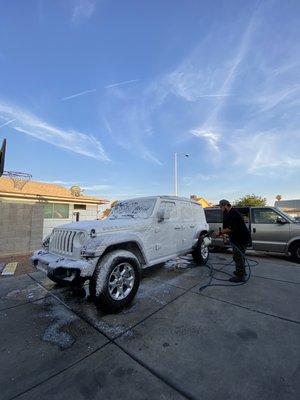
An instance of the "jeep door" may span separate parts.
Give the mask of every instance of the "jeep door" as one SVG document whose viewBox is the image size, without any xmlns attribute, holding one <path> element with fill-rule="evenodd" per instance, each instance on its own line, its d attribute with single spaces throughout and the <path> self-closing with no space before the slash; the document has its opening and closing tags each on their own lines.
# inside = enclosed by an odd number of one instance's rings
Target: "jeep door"
<svg viewBox="0 0 300 400">
<path fill-rule="evenodd" d="M 271 208 L 263 207 L 265 208 L 251 208 L 251 226 L 252 246 L 254 250 L 259 250 L 279 252 L 285 252 L 290 235 L 290 223 L 275 210 Z"/>
<path fill-rule="evenodd" d="M 194 243 L 193 239 L 195 234 L 196 223 L 193 217 L 193 213 L 190 202 L 183 201 L 179 201 L 178 204 L 180 208 L 181 216 L 181 231 L 182 229 L 181 238 L 181 242 L 179 245 L 179 250 L 181 251 L 185 251 L 189 250 L 193 247 Z"/>
<path fill-rule="evenodd" d="M 166 218 L 160 222 L 157 218 L 154 229 L 154 244 L 155 242 L 154 250 L 154 254 L 153 258 L 158 259 L 173 255 L 178 252 L 179 243 L 181 242 L 181 227 L 179 218 L 180 218 L 178 209 L 176 201 L 163 200 L 162 199 L 158 209 L 158 213 L 164 211 Z"/>
</svg>

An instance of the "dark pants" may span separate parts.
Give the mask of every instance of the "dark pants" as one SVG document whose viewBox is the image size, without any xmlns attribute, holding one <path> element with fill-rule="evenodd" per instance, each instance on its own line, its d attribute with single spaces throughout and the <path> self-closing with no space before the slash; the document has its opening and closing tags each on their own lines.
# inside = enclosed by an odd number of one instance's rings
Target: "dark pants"
<svg viewBox="0 0 300 400">
<path fill-rule="evenodd" d="M 233 245 L 233 259 L 235 263 L 237 276 L 242 277 L 244 277 L 245 273 L 245 260 L 244 258 L 246 249 L 246 245 L 238 243 L 232 243 Z"/>
</svg>

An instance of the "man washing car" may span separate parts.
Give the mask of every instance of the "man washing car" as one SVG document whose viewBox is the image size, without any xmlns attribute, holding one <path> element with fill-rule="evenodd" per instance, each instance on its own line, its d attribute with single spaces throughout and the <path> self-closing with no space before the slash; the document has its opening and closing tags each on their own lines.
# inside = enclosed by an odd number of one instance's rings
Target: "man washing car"
<svg viewBox="0 0 300 400">
<path fill-rule="evenodd" d="M 236 282 L 236 283 L 245 281 L 245 252 L 250 239 L 250 234 L 242 216 L 238 211 L 233 208 L 228 200 L 223 199 L 218 202 L 223 214 L 223 229 L 219 233 L 220 236 L 224 235 L 228 235 L 233 248 L 233 259 L 235 263 L 236 269 L 234 272 L 235 276 L 229 279 L 230 282 Z"/>
</svg>

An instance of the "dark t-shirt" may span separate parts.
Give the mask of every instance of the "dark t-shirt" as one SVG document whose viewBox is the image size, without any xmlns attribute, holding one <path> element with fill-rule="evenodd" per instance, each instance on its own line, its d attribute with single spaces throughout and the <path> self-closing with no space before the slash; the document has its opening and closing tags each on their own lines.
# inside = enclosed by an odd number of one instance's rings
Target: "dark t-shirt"
<svg viewBox="0 0 300 400">
<path fill-rule="evenodd" d="M 250 239 L 250 234 L 248 229 L 241 214 L 236 210 L 232 208 L 231 208 L 228 213 L 224 213 L 223 216 L 223 229 L 228 228 L 231 230 L 230 236 L 230 240 L 234 243 L 240 244 L 247 245 Z"/>
</svg>

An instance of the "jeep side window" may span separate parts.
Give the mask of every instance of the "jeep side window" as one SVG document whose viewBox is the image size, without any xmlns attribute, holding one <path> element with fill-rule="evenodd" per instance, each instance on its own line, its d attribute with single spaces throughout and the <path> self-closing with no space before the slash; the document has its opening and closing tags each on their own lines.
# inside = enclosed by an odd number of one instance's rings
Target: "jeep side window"
<svg viewBox="0 0 300 400">
<path fill-rule="evenodd" d="M 253 222 L 259 224 L 275 224 L 279 215 L 274 210 L 270 209 L 253 209 L 252 212 L 253 218 Z"/>
<path fill-rule="evenodd" d="M 160 205 L 160 210 L 164 210 L 169 211 L 170 219 L 176 219 L 177 213 L 176 204 L 173 202 L 166 201 L 162 201 Z"/>
</svg>

